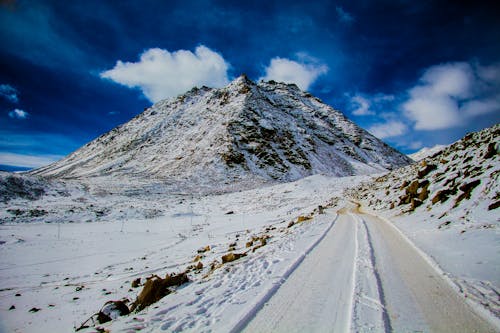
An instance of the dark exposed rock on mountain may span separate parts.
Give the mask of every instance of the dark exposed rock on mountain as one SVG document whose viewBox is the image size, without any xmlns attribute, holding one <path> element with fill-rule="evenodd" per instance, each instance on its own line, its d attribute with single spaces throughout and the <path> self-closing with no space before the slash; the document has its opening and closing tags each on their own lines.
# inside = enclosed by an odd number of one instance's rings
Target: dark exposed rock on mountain
<svg viewBox="0 0 500 333">
<path fill-rule="evenodd" d="M 271 82 L 255 84 L 242 75 L 226 87 L 220 89 L 196 88 L 176 98 L 160 101 L 127 123 L 118 127 L 94 140 L 60 161 L 31 172 L 31 174 L 62 179 L 84 179 L 90 177 L 121 179 L 165 183 L 183 183 L 208 188 L 225 184 L 244 182 L 289 181 L 317 173 L 339 176 L 366 174 L 395 168 L 409 164 L 411 160 L 348 120 L 345 116 L 311 95 L 298 89 L 296 85 Z"/>
</svg>

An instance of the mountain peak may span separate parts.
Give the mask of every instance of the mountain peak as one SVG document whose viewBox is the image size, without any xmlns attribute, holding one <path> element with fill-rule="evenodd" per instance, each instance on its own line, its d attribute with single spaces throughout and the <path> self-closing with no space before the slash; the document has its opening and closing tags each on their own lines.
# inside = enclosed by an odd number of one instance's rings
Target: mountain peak
<svg viewBox="0 0 500 333">
<path fill-rule="evenodd" d="M 243 74 L 226 87 L 218 89 L 196 88 L 175 99 L 160 101 L 127 123 L 94 140 L 59 162 L 31 172 L 39 175 L 60 178 L 74 178 L 101 177 L 103 183 L 121 178 L 130 183 L 133 178 L 141 184 L 145 182 L 176 186 L 213 189 L 230 188 L 243 183 L 247 187 L 270 181 L 289 181 L 319 173 L 337 176 L 346 176 L 379 172 L 408 164 L 411 160 L 379 140 L 350 121 L 342 114 L 313 96 L 300 90 L 294 85 L 270 81 L 256 84 Z"/>
</svg>

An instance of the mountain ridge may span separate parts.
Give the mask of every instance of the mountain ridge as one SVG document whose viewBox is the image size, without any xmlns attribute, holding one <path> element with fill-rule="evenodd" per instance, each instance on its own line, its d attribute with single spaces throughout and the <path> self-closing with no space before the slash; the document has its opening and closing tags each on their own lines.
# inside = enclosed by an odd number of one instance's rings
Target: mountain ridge
<svg viewBox="0 0 500 333">
<path fill-rule="evenodd" d="M 254 83 L 243 74 L 225 87 L 218 89 L 205 87 L 195 88 L 180 96 L 160 101 L 126 123 L 102 135 L 61 160 L 45 167 L 34 170 L 28 174 L 61 179 L 84 179 L 89 177 L 134 179 L 140 182 L 153 179 L 161 183 L 181 183 L 204 187 L 211 187 L 241 182 L 254 183 L 293 181 L 309 175 L 321 173 L 338 177 L 373 173 L 392 169 L 411 163 L 410 159 L 384 143 L 356 125 L 339 112 L 293 84 L 278 83 L 273 81 Z"/>
</svg>

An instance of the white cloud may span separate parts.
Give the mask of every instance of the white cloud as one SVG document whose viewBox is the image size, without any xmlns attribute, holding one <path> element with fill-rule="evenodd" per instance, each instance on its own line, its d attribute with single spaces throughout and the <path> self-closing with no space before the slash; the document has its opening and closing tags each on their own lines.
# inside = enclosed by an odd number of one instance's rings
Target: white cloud
<svg viewBox="0 0 500 333">
<path fill-rule="evenodd" d="M 19 99 L 18 98 L 18 93 L 17 89 L 12 86 L 8 84 L 0 84 L 0 96 L 1 96 L 9 101 L 13 103 L 18 103 Z"/>
<path fill-rule="evenodd" d="M 19 109 L 14 109 L 8 113 L 9 117 L 10 117 L 14 119 L 26 119 L 29 115 L 29 113 L 23 110 Z"/>
<path fill-rule="evenodd" d="M 307 90 L 310 86 L 319 76 L 328 73 L 328 67 L 313 60 L 313 58 L 309 57 L 302 53 L 298 55 L 301 60 L 300 62 L 284 58 L 276 57 L 271 60 L 269 65 L 265 70 L 265 76 L 259 79 L 266 81 L 272 80 L 280 82 L 291 83 L 295 83 L 301 90 Z"/>
<path fill-rule="evenodd" d="M 187 50 L 180 50 L 172 52 L 163 49 L 153 48 L 142 53 L 138 62 L 123 62 L 118 60 L 115 67 L 100 74 L 102 78 L 106 78 L 130 88 L 138 87 L 149 100 L 156 102 L 165 98 L 175 96 L 188 90 L 195 86 L 207 85 L 213 87 L 221 87 L 228 84 L 227 72 L 229 65 L 219 53 L 213 51 L 202 45 L 196 48 L 194 53 Z"/>
<path fill-rule="evenodd" d="M 474 78 L 473 72 L 471 66 L 467 63 L 459 62 L 457 63 L 450 63 L 429 67 L 424 73 L 420 79 L 423 84 L 426 93 L 430 93 L 434 95 L 443 95 L 460 98 L 466 98 L 470 96 Z"/>
<path fill-rule="evenodd" d="M 498 89 L 500 88 L 498 74 L 500 70 L 499 65 L 487 67 L 472 66 L 468 63 L 458 62 L 433 66 L 427 69 L 420 79 L 420 83 L 408 91 L 409 99 L 401 106 L 405 116 L 413 122 L 416 130 L 434 130 L 450 128 L 460 126 L 476 116 L 500 111 L 500 99 L 498 95 Z"/>
<path fill-rule="evenodd" d="M 403 106 L 406 116 L 415 122 L 414 129 L 421 130 L 434 130 L 458 126 L 462 124 L 462 119 L 460 116 L 457 102 L 451 98 L 445 95 L 427 95 L 423 94 L 419 95 L 414 94 Z"/>
<path fill-rule="evenodd" d="M 345 11 L 342 7 L 338 6 L 336 8 L 337 15 L 340 21 L 344 23 L 350 23 L 354 21 L 354 17 L 349 13 Z"/>
<path fill-rule="evenodd" d="M 378 113 L 382 114 L 385 109 L 390 109 L 390 105 L 396 98 L 392 95 L 388 95 L 379 93 L 372 95 L 362 94 L 358 93 L 352 96 L 349 94 L 345 94 L 349 100 L 351 113 L 356 116 L 365 116 L 374 115 Z"/>
<path fill-rule="evenodd" d="M 365 98 L 359 95 L 356 95 L 351 98 L 351 106 L 355 108 L 352 112 L 353 115 L 359 116 L 368 115 L 372 115 L 376 113 L 371 110 L 370 109 L 370 102 Z"/>
<path fill-rule="evenodd" d="M 373 125 L 367 130 L 376 137 L 380 139 L 399 136 L 406 133 L 408 129 L 406 125 L 398 120 L 392 120 L 385 123 L 381 123 Z"/>
<path fill-rule="evenodd" d="M 464 104 L 461 108 L 465 116 L 469 116 L 471 117 L 491 113 L 500 110 L 500 95 L 496 99 L 480 100 L 473 100 L 468 102 Z"/>
<path fill-rule="evenodd" d="M 29 155 L 13 153 L 4 152 L 0 152 L 0 158 L 1 164 L 11 166 L 23 167 L 30 168 L 35 168 L 47 165 L 56 161 L 62 158 L 64 156 L 56 155 Z"/>
<path fill-rule="evenodd" d="M 423 146 L 423 142 L 421 141 L 414 141 L 410 142 L 407 146 L 409 149 L 413 149 L 413 150 L 422 148 Z"/>
</svg>

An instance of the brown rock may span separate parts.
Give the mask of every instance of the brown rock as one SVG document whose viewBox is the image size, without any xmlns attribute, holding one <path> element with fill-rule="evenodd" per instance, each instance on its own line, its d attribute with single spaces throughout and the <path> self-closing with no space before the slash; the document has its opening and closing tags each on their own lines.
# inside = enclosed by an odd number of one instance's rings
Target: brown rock
<svg viewBox="0 0 500 333">
<path fill-rule="evenodd" d="M 221 257 L 223 263 L 226 263 L 234 261 L 239 259 L 242 257 L 246 256 L 246 254 L 244 253 L 235 253 L 231 252 Z"/>
<path fill-rule="evenodd" d="M 405 191 L 407 195 L 409 195 L 410 197 L 414 197 L 418 194 L 417 193 L 419 186 L 419 181 L 417 180 L 415 180 L 407 187 Z"/>
<path fill-rule="evenodd" d="M 136 288 L 140 286 L 141 280 L 141 278 L 136 278 L 138 279 L 133 280 L 131 284 L 132 289 L 133 288 Z"/>
<path fill-rule="evenodd" d="M 429 174 L 429 173 L 437 168 L 437 166 L 433 164 L 427 164 L 426 166 L 419 170 L 418 171 L 418 178 L 421 179 Z"/>
<path fill-rule="evenodd" d="M 432 204 L 435 204 L 439 202 L 443 203 L 448 199 L 450 194 L 451 194 L 451 191 L 447 189 L 445 189 L 437 192 L 436 194 L 432 199 Z"/>
<path fill-rule="evenodd" d="M 488 210 L 492 210 L 497 208 L 500 207 L 500 200 L 498 201 L 497 201 L 493 203 L 488 206 Z"/>
<path fill-rule="evenodd" d="M 168 288 L 181 285 L 189 281 L 186 273 L 182 273 L 175 275 L 168 275 L 163 279 L 155 275 L 148 279 L 147 280 L 141 292 L 138 296 L 136 300 L 132 305 L 132 310 L 136 310 L 139 311 L 152 304 L 156 302 L 171 292 Z"/>
</svg>

